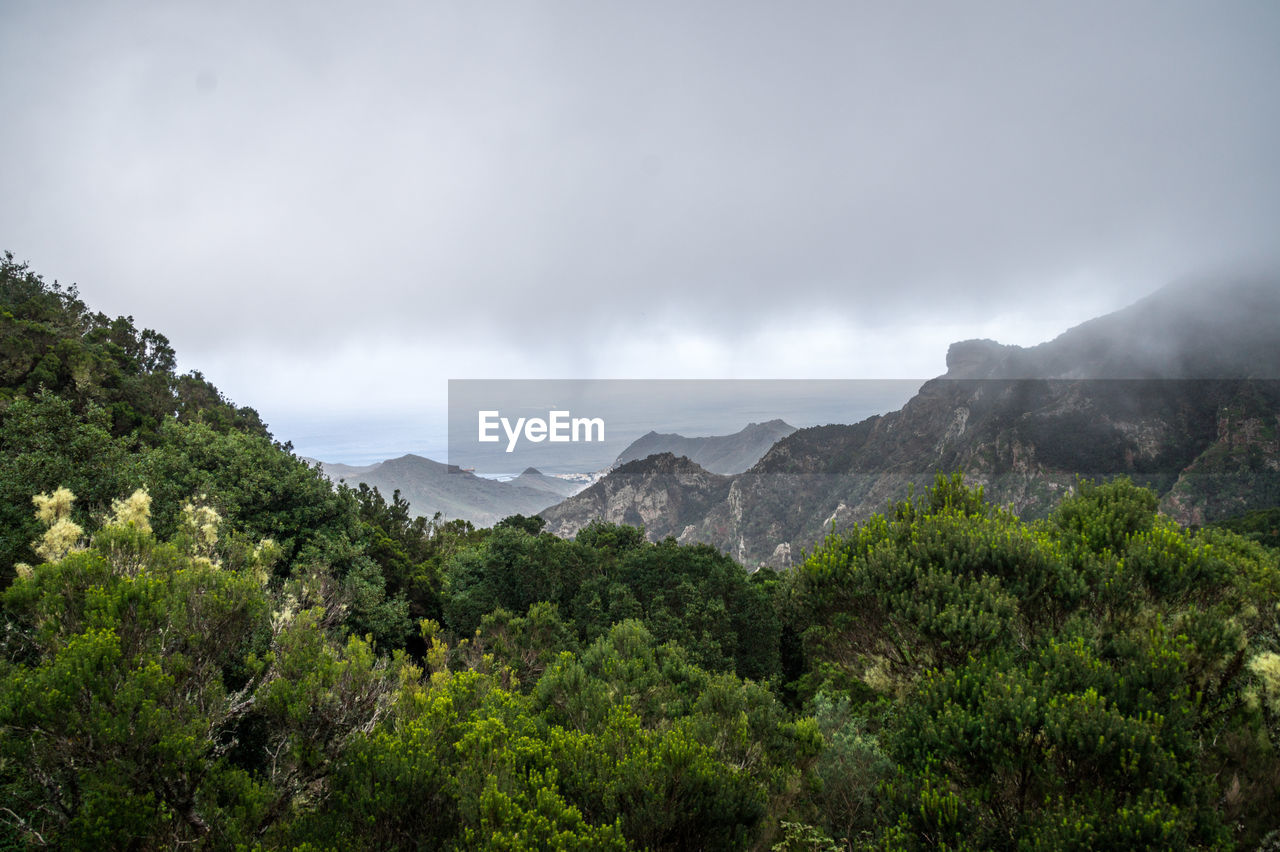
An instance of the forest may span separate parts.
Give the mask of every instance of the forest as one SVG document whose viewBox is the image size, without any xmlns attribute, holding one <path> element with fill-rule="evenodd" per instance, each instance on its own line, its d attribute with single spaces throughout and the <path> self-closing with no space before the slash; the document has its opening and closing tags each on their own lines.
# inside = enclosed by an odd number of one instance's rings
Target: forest
<svg viewBox="0 0 1280 852">
<path fill-rule="evenodd" d="M 271 435 L 254 409 L 235 406 L 198 372 L 179 375 L 166 337 L 90 310 L 76 289 L 48 282 L 6 253 L 0 272 L 0 849 L 568 849 L 703 850 L 1280 848 L 1280 561 L 1273 512 L 1193 530 L 1158 515 L 1155 495 L 1123 479 L 1079 483 L 1048 517 L 1030 523 L 993 504 L 958 472 L 850 529 L 834 532 L 788 571 L 749 571 L 710 546 L 646 541 L 643 529 L 595 522 L 569 541 L 543 532 L 540 517 L 511 516 L 487 530 L 443 518 L 416 518 L 400 495 L 333 485 Z"/>
</svg>

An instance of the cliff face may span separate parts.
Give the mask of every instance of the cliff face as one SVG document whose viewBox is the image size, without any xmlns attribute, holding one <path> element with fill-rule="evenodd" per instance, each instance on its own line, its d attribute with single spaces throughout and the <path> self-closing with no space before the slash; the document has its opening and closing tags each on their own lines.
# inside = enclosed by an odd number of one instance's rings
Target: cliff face
<svg viewBox="0 0 1280 852">
<path fill-rule="evenodd" d="M 1176 481 L 1162 499 L 1161 510 L 1183 524 L 1201 524 L 1259 509 L 1280 506 L 1280 407 L 1276 381 L 1243 386 L 1239 394 L 1227 404 L 1219 407 L 1214 438 L 1189 466 L 1181 471 Z"/>
<path fill-rule="evenodd" d="M 890 502 L 931 483 L 935 474 L 962 470 L 970 480 L 986 485 L 988 496 L 1030 518 L 1046 512 L 1077 478 L 1125 475 L 1160 492 L 1164 511 L 1183 523 L 1202 523 L 1280 502 L 1280 294 L 1275 287 L 1249 284 L 1208 292 L 1186 287 L 1169 288 L 1125 310 L 1088 322 L 1047 343 L 1026 349 L 985 341 L 966 341 L 950 347 L 947 373 L 925 384 L 902 409 L 851 425 L 802 429 L 781 440 L 754 467 L 735 477 L 713 477 L 688 463 L 678 476 L 610 484 L 619 471 L 596 484 L 609 501 L 588 507 L 578 496 L 557 508 L 561 534 L 570 534 L 596 511 L 608 510 L 608 520 L 669 516 L 656 506 L 681 506 L 679 521 L 646 528 L 649 533 L 714 544 L 747 564 L 786 565 L 828 533 L 883 510 Z M 707 505 L 700 518 L 692 509 Z"/>
<path fill-rule="evenodd" d="M 624 464 L 576 496 L 540 513 L 547 522 L 546 530 L 557 535 L 571 536 L 593 519 L 644 527 L 651 541 L 669 536 L 683 537 L 687 528 L 706 518 L 711 509 L 726 498 L 731 478 L 710 473 L 687 458 L 665 453 Z"/>
</svg>

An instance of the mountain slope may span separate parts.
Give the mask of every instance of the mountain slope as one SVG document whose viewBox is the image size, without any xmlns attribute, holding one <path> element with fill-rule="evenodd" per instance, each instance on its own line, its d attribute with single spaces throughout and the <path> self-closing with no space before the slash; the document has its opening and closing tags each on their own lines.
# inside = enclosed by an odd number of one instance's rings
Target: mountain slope
<svg viewBox="0 0 1280 852">
<path fill-rule="evenodd" d="M 505 517 L 515 514 L 532 515 L 559 501 L 563 497 L 545 487 L 529 487 L 527 478 L 524 484 L 486 479 L 452 466 L 410 454 L 363 467 L 321 463 L 322 469 L 334 482 L 345 481 L 350 485 L 364 483 L 388 496 L 398 489 L 402 497 L 409 502 L 415 515 L 431 517 L 437 511 L 446 519 L 463 519 L 480 526 L 489 526 Z"/>
<path fill-rule="evenodd" d="M 584 486 L 580 483 L 546 475 L 534 467 L 529 467 L 518 476 L 510 481 L 511 485 L 550 493 L 557 500 L 561 500 L 579 492 Z"/>
<path fill-rule="evenodd" d="M 1040 346 L 1027 348 L 966 340 L 949 348 L 946 374 L 927 383 L 902 409 L 853 424 L 802 429 L 779 441 L 748 471 L 730 478 L 725 497 L 676 533 L 681 540 L 709 542 L 747 563 L 785 564 L 828 532 L 883 510 L 888 502 L 930 482 L 936 473 L 959 470 L 986 487 L 989 496 L 1027 516 L 1042 514 L 1080 476 L 1105 477 L 1123 474 L 1158 490 L 1164 511 L 1183 523 L 1199 523 L 1280 502 L 1280 292 L 1272 285 L 1247 283 L 1206 291 L 1185 285 L 1169 287 L 1121 311 L 1087 322 Z M 647 487 L 669 489 L 666 495 L 610 483 L 620 469 L 597 485 L 614 500 L 603 508 L 574 497 L 555 509 L 556 530 L 567 535 L 600 510 L 615 518 L 634 514 L 631 505 L 684 502 L 680 481 L 651 480 Z"/>
<path fill-rule="evenodd" d="M 650 539 L 657 540 L 670 536 L 681 538 L 690 526 L 700 523 L 714 507 L 726 499 L 732 479 L 709 472 L 687 458 L 664 453 L 626 463 L 576 496 L 540 513 L 547 522 L 547 531 L 557 535 L 572 535 L 590 520 L 599 519 L 614 523 L 645 527 Z"/>
<path fill-rule="evenodd" d="M 615 463 L 618 466 L 653 455 L 664 453 L 686 457 L 707 471 L 718 474 L 733 474 L 745 471 L 758 461 L 777 441 L 797 430 L 779 418 L 762 423 L 752 423 L 737 433 L 723 436 L 687 437 L 677 434 L 665 434 L 652 431 L 633 442 L 618 457 Z"/>
</svg>

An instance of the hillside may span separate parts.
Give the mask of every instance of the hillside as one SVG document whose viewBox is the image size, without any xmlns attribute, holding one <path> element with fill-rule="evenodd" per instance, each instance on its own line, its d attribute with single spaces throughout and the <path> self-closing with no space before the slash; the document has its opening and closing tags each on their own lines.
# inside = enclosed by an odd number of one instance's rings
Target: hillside
<svg viewBox="0 0 1280 852">
<path fill-rule="evenodd" d="M 752 423 L 735 434 L 720 436 L 688 437 L 677 434 L 668 434 L 652 431 L 633 442 L 617 457 L 615 467 L 653 455 L 665 453 L 686 457 L 709 472 L 723 475 L 740 473 L 751 467 L 779 440 L 797 430 L 779 418 L 762 423 Z"/>
<path fill-rule="evenodd" d="M 563 499 L 577 493 L 583 489 L 583 485 L 580 483 L 541 473 L 537 468 L 529 467 L 514 479 L 510 481 L 511 485 L 549 492 L 558 499 Z"/>
<path fill-rule="evenodd" d="M 781 565 L 831 531 L 867 517 L 943 472 L 962 470 L 995 500 L 1030 518 L 1040 515 L 1071 489 L 1076 477 L 1130 476 L 1161 494 L 1161 510 L 1183 523 L 1198 524 L 1280 503 L 1280 292 L 1274 286 L 1251 282 L 1207 290 L 1184 285 L 1168 287 L 1125 309 L 1085 323 L 1042 345 L 1025 348 L 975 340 L 953 344 L 947 355 L 947 373 L 927 383 L 902 409 L 854 424 L 802 429 L 779 441 L 754 467 L 730 480 L 725 495 L 700 518 L 683 517 L 684 528 L 650 532 L 710 543 L 747 563 Z M 543 515 L 557 534 L 568 535 L 595 517 L 644 516 L 640 507 L 687 502 L 681 481 L 650 480 L 619 468 L 596 487 L 613 497 L 607 505 L 581 494 Z"/>
</svg>

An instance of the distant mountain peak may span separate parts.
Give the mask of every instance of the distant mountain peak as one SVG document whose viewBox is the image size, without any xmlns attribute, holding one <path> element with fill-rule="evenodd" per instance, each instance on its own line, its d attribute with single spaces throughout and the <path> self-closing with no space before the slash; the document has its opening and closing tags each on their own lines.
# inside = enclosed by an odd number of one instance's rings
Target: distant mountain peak
<svg viewBox="0 0 1280 852">
<path fill-rule="evenodd" d="M 951 343 L 946 355 L 947 377 L 971 377 L 991 372 L 1013 353 L 1021 351 L 1021 347 L 1003 344 L 990 339 L 972 339 Z"/>
<path fill-rule="evenodd" d="M 554 476 L 549 476 L 534 467 L 530 466 L 510 482 L 513 485 L 531 488 L 552 494 L 559 499 L 563 499 L 579 492 L 583 487 L 582 483 L 574 482 Z"/>
<path fill-rule="evenodd" d="M 485 527 L 511 514 L 532 514 L 567 497 L 575 488 L 567 482 L 562 490 L 558 485 L 559 480 L 548 478 L 536 471 L 508 483 L 480 477 L 469 471 L 413 454 L 405 455 L 362 467 L 321 463 L 322 469 L 333 482 L 344 481 L 351 486 L 361 483 L 378 488 L 382 494 L 389 495 L 398 490 L 409 503 L 414 514 L 429 517 L 439 510 L 447 519 L 460 518 Z"/>
<path fill-rule="evenodd" d="M 622 465 L 615 470 L 618 474 L 678 473 L 706 473 L 706 470 L 686 456 L 677 456 L 670 452 L 664 452 L 631 461 Z"/>
<path fill-rule="evenodd" d="M 412 453 L 407 453 L 403 455 L 386 460 L 388 462 L 430 462 L 433 464 L 440 464 L 440 463 Z"/>
<path fill-rule="evenodd" d="M 761 423 L 751 423 L 732 435 L 688 437 L 679 434 L 651 431 L 637 439 L 619 454 L 615 462 L 615 467 L 656 454 L 666 453 L 687 457 L 709 472 L 724 475 L 739 473 L 750 468 L 779 440 L 794 432 L 795 428 L 779 418 Z"/>
</svg>

